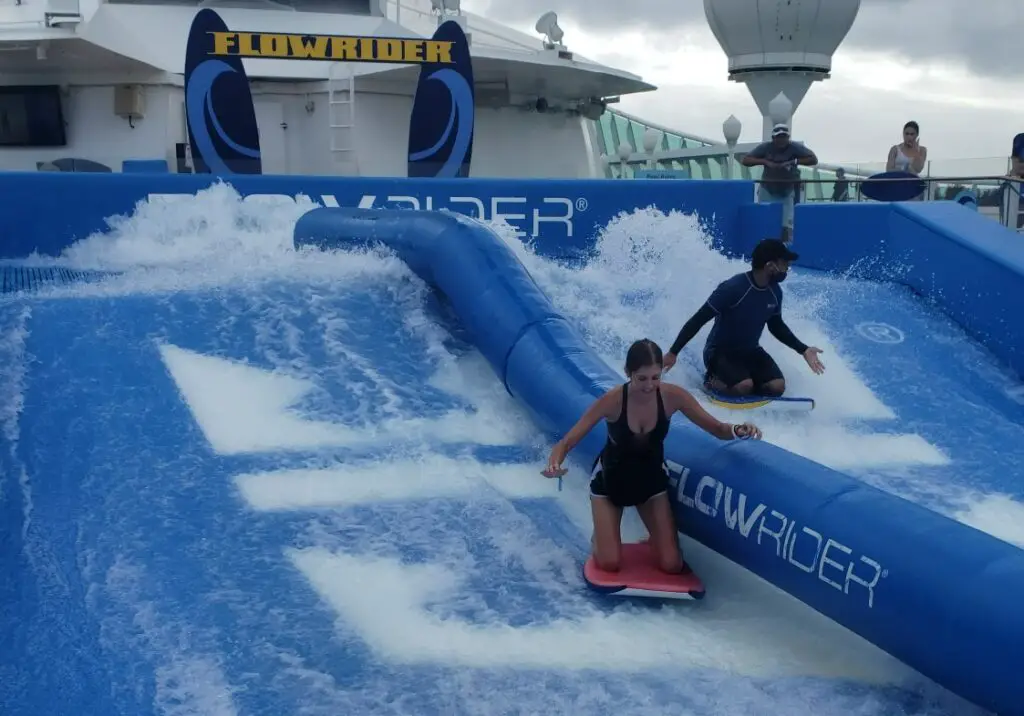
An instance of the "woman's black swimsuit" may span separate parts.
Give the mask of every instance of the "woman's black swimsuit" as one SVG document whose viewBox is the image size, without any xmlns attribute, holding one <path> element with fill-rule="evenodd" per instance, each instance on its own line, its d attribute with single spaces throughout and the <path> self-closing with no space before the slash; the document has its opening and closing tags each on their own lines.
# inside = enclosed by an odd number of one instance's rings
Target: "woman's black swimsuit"
<svg viewBox="0 0 1024 716">
<path fill-rule="evenodd" d="M 617 420 L 608 424 L 608 437 L 605 445 L 594 464 L 595 469 L 600 465 L 590 484 L 591 495 L 607 498 L 618 507 L 637 506 L 668 490 L 668 472 L 665 464 L 663 443 L 669 429 L 670 421 L 666 415 L 660 389 L 657 390 L 658 420 L 654 428 L 648 433 L 633 434 L 628 423 L 628 383 L 623 386 L 621 413 Z"/>
</svg>

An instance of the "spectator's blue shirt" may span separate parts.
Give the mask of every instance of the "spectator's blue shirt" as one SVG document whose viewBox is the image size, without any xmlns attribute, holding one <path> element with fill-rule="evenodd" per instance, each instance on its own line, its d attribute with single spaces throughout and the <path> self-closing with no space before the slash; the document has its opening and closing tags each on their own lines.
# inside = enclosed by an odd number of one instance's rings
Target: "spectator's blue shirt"
<svg viewBox="0 0 1024 716">
<path fill-rule="evenodd" d="M 720 283 L 707 300 L 707 304 L 715 313 L 715 320 L 705 345 L 705 356 L 715 350 L 720 349 L 729 353 L 746 353 L 757 348 L 766 323 L 774 315 L 781 314 L 783 291 L 777 283 L 771 283 L 762 289 L 753 282 L 752 272 L 748 271 L 734 276 Z"/>
</svg>

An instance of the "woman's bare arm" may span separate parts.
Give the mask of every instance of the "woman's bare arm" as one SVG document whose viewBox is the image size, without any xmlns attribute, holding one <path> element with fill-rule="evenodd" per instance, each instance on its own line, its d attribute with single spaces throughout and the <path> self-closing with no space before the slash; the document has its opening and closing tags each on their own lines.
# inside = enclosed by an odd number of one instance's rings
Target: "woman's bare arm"
<svg viewBox="0 0 1024 716">
<path fill-rule="evenodd" d="M 919 174 L 922 172 L 927 162 L 927 148 L 919 145 L 918 149 L 919 149 L 918 155 L 912 162 L 912 168 L 915 174 Z"/>
<path fill-rule="evenodd" d="M 569 432 L 553 447 L 549 461 L 549 465 L 560 465 L 567 455 L 590 431 L 600 420 L 612 418 L 617 408 L 621 409 L 621 386 L 617 386 L 606 393 L 592 403 Z"/>
<path fill-rule="evenodd" d="M 662 384 L 662 388 L 669 398 L 669 403 L 666 407 L 669 413 L 680 412 L 701 429 L 721 440 L 731 440 L 735 437 L 732 424 L 722 422 L 718 420 L 704 409 L 691 393 L 679 386 L 670 384 Z"/>
</svg>

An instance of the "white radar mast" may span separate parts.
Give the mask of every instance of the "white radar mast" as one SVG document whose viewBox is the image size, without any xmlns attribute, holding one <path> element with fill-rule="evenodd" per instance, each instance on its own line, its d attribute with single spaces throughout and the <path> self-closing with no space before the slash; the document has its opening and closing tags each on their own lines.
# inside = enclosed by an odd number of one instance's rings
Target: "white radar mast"
<svg viewBox="0 0 1024 716">
<path fill-rule="evenodd" d="M 729 79 L 746 84 L 764 119 L 763 139 L 768 140 L 773 122 L 769 106 L 781 91 L 792 104 L 790 114 L 794 114 L 813 82 L 823 80 L 830 76 L 832 56 L 852 27 L 862 0 L 704 0 L 705 15 L 712 31 L 729 59 Z M 791 122 L 792 116 L 773 119 Z"/>
</svg>

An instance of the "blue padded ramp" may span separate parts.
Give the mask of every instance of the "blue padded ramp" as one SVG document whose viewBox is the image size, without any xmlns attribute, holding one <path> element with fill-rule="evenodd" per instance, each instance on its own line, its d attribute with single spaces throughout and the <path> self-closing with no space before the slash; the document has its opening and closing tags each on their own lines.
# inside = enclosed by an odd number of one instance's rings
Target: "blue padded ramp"
<svg viewBox="0 0 1024 716">
<path fill-rule="evenodd" d="M 1019 608 L 1019 595 L 1024 593 L 1024 551 L 972 528 L 766 443 L 720 441 L 677 419 L 666 442 L 666 453 L 675 474 L 674 507 L 683 531 L 857 633 L 953 691 L 989 709 L 1005 713 L 1019 707 L 1018 677 L 1024 670 L 1024 611 Z M 596 396 L 625 379 L 596 356 L 569 322 L 559 315 L 508 246 L 482 223 L 457 215 L 426 212 L 327 208 L 310 211 L 297 222 L 294 234 L 296 248 L 348 249 L 383 244 L 396 252 L 417 274 L 445 296 L 510 393 L 529 409 L 541 427 L 555 436 L 567 432 Z M 602 424 L 573 453 L 590 464 L 605 438 Z"/>
</svg>

